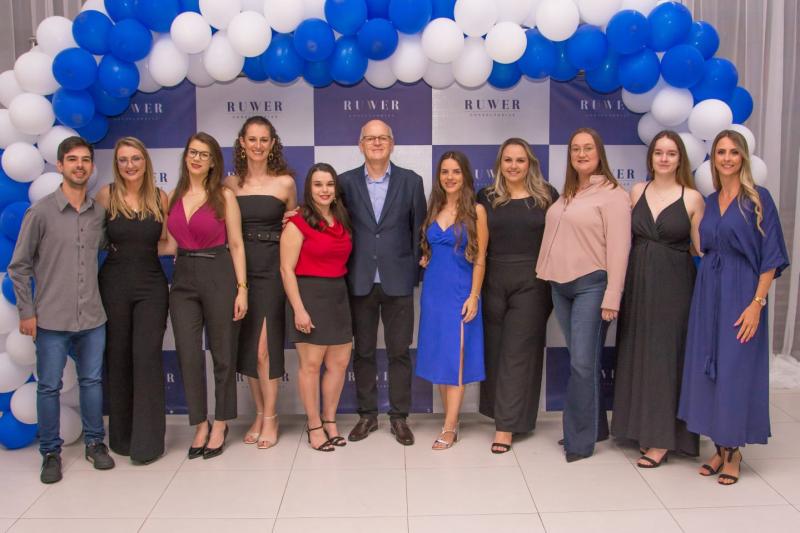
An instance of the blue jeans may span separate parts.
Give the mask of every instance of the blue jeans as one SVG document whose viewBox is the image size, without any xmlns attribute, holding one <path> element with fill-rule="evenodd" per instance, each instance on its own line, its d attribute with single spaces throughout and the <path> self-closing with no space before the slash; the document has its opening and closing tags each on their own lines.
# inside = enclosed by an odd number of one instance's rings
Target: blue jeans
<svg viewBox="0 0 800 533">
<path fill-rule="evenodd" d="M 36 338 L 38 383 L 37 388 L 37 406 L 40 442 L 40 451 L 42 455 L 53 452 L 60 453 L 63 441 L 60 437 L 60 392 L 62 388 L 62 377 L 68 356 L 75 360 L 80 390 L 80 407 L 85 444 L 102 442 L 105 435 L 102 411 L 103 406 L 102 373 L 106 333 L 105 324 L 95 328 L 76 332 L 56 331 L 38 328 Z"/>
<path fill-rule="evenodd" d="M 601 305 L 607 285 L 607 273 L 601 269 L 566 283 L 551 282 L 554 308 L 557 319 L 565 336 L 570 358 L 570 372 L 563 415 L 564 444 L 566 452 L 587 456 L 593 455 L 595 441 L 608 437 L 608 424 L 599 396 L 599 378 L 600 360 L 608 325 L 601 317 Z"/>
</svg>

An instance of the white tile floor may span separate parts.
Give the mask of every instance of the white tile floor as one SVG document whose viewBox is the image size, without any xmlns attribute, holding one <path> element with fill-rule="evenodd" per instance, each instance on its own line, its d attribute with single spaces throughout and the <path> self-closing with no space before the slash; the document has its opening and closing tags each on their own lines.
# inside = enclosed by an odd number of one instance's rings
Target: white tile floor
<svg viewBox="0 0 800 533">
<path fill-rule="evenodd" d="M 234 425 L 225 454 L 213 460 L 184 460 L 192 432 L 179 417 L 169 417 L 167 456 L 149 466 L 133 466 L 124 458 L 117 458 L 117 469 L 106 472 L 95 471 L 82 457 L 82 445 L 64 448 L 64 481 L 48 487 L 38 482 L 40 459 L 35 447 L 13 452 L 0 449 L 0 531 L 119 532 L 307 532 L 483 532 L 681 532 L 800 532 L 800 392 L 772 391 L 773 438 L 768 446 L 747 446 L 741 481 L 733 487 L 719 487 L 714 478 L 702 478 L 695 473 L 700 460 L 676 457 L 657 470 L 636 469 L 637 451 L 608 441 L 600 444 L 592 459 L 566 465 L 557 442 L 562 432 L 558 413 L 542 414 L 535 435 L 516 441 L 512 453 L 497 456 L 488 453 L 493 427 L 489 420 L 474 414 L 463 417 L 461 439 L 451 450 L 434 452 L 429 448 L 442 422 L 438 416 L 416 416 L 411 419 L 418 444 L 402 448 L 389 434 L 387 421 L 382 417 L 380 430 L 365 440 L 327 454 L 311 451 L 305 443 L 301 417 L 283 417 L 279 446 L 265 452 L 240 443 L 246 422 Z M 346 433 L 356 418 L 342 415 L 340 429 Z M 703 441 L 703 458 L 710 456 L 711 443 Z"/>
</svg>

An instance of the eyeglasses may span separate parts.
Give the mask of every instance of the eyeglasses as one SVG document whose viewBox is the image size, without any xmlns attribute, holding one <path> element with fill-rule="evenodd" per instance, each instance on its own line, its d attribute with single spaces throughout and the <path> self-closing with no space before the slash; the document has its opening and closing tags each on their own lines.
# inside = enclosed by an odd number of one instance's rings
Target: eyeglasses
<svg viewBox="0 0 800 533">
<path fill-rule="evenodd" d="M 189 149 L 187 154 L 190 159 L 198 159 L 201 161 L 207 161 L 211 158 L 211 153 L 206 151 L 200 151 L 193 149 Z"/>
<path fill-rule="evenodd" d="M 392 137 L 388 135 L 382 135 L 378 136 L 363 136 L 360 140 L 366 144 L 373 144 L 371 143 L 385 144 L 391 141 Z"/>
<path fill-rule="evenodd" d="M 580 147 L 582 146 L 573 145 L 570 149 L 571 153 L 576 155 L 581 153 L 590 154 L 595 150 L 595 146 L 591 145 L 587 145 Z"/>
<path fill-rule="evenodd" d="M 117 164 L 122 167 L 127 166 L 129 163 L 137 166 L 143 162 L 144 158 L 141 156 L 136 155 L 129 158 L 125 157 L 121 157 L 117 159 Z"/>
</svg>

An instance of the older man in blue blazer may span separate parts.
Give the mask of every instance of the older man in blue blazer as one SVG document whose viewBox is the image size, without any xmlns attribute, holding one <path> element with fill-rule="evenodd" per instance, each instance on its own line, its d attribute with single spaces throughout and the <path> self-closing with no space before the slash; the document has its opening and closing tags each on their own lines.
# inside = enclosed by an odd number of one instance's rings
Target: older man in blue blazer
<svg viewBox="0 0 800 533">
<path fill-rule="evenodd" d="M 384 121 L 370 120 L 362 128 L 358 146 L 365 159 L 365 164 L 340 175 L 343 198 L 352 222 L 353 251 L 348 266 L 348 284 L 350 292 L 355 344 L 354 367 L 360 419 L 348 436 L 349 441 L 362 440 L 378 428 L 376 348 L 379 316 L 384 325 L 384 338 L 388 356 L 389 414 L 392 432 L 400 444 L 411 445 L 415 439 L 406 421 L 410 409 L 412 370 L 409 348 L 412 341 L 414 318 L 413 289 L 419 283 L 420 229 L 426 213 L 426 203 L 422 178 L 413 171 L 399 167 L 389 160 L 395 144 L 391 129 Z"/>
</svg>

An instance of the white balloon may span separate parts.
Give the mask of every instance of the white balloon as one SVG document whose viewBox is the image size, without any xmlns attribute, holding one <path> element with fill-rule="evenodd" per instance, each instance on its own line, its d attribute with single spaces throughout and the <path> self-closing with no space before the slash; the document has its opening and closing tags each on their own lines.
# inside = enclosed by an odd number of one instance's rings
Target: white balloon
<svg viewBox="0 0 800 533">
<path fill-rule="evenodd" d="M 218 31 L 212 38 L 212 42 L 203 54 L 203 63 L 208 73 L 217 81 L 223 82 L 235 79 L 241 72 L 244 65 L 244 57 L 237 53 L 233 48 L 227 37 L 227 31 Z"/>
<path fill-rule="evenodd" d="M 8 108 L 12 100 L 18 95 L 24 92 L 17 81 L 13 70 L 5 70 L 0 76 L 0 105 Z"/>
<path fill-rule="evenodd" d="M 37 147 L 45 161 L 51 165 L 55 165 L 57 161 L 57 150 L 60 143 L 65 139 L 69 137 L 78 135 L 77 131 L 62 125 L 54 125 L 51 129 L 40 135 L 36 141 Z"/>
<path fill-rule="evenodd" d="M 655 119 L 651 113 L 645 113 L 640 119 L 637 126 L 637 132 L 642 142 L 647 146 L 651 142 L 655 135 L 666 128 Z"/>
<path fill-rule="evenodd" d="M 69 19 L 61 16 L 52 16 L 42 20 L 36 31 L 36 41 L 42 52 L 46 53 L 53 57 L 65 49 L 78 46 L 73 36 L 72 31 L 73 22 Z"/>
<path fill-rule="evenodd" d="M 689 133 L 688 124 L 688 118 L 687 116 L 687 120 L 685 120 L 679 124 L 670 128 L 674 131 L 678 133 Z"/>
<path fill-rule="evenodd" d="M 669 127 L 676 126 L 687 120 L 692 110 L 694 103 L 692 93 L 687 89 L 678 88 L 670 86 L 666 86 L 658 91 L 651 105 L 651 112 L 656 120 L 662 124 Z"/>
<path fill-rule="evenodd" d="M 25 424 L 37 424 L 36 391 L 37 386 L 36 382 L 30 382 L 24 384 L 17 389 L 11 397 L 10 404 L 11 412 L 16 419 Z"/>
<path fill-rule="evenodd" d="M 264 4 L 264 0 L 241 0 L 241 12 L 250 11 L 254 11 L 262 14 Z"/>
<path fill-rule="evenodd" d="M 537 26 L 542 35 L 553 41 L 564 41 L 574 34 L 580 22 L 580 14 L 577 6 L 570 0 L 542 0 L 539 5 L 535 16 Z"/>
<path fill-rule="evenodd" d="M 390 65 L 394 74 L 399 81 L 406 83 L 414 83 L 420 80 L 426 71 L 429 61 L 422 48 L 421 39 L 418 35 L 408 35 L 400 34 L 398 45 L 396 50 L 389 59 Z"/>
<path fill-rule="evenodd" d="M 444 64 L 431 61 L 423 77 L 425 82 L 434 89 L 445 89 L 450 86 L 455 82 L 455 78 L 451 64 Z"/>
<path fill-rule="evenodd" d="M 304 8 L 304 19 L 317 18 L 322 20 L 326 20 L 325 16 L 324 11 L 325 0 L 303 0 Z"/>
<path fill-rule="evenodd" d="M 206 19 L 198 13 L 192 12 L 185 12 L 180 14 L 173 20 L 170 31 L 170 35 L 173 42 L 178 49 L 188 54 L 194 54 L 199 53 L 205 50 L 211 42 L 212 34 L 211 28 Z"/>
<path fill-rule="evenodd" d="M 605 26 L 609 21 L 620 9 L 623 0 L 605 0 L 601 1 L 595 0 L 575 0 L 581 16 L 582 20 L 589 24 L 597 26 Z"/>
<path fill-rule="evenodd" d="M 480 37 L 470 37 L 465 40 L 464 48 L 461 55 L 452 64 L 453 73 L 457 82 L 464 87 L 471 88 L 477 87 L 485 83 L 491 73 L 493 65 L 492 61 L 485 49 L 484 42 Z"/>
<path fill-rule="evenodd" d="M 201 14 L 208 24 L 220 30 L 226 29 L 232 18 L 241 11 L 241 0 L 199 0 L 199 6 Z"/>
<path fill-rule="evenodd" d="M 0 393 L 4 393 L 14 391 L 24 384 L 29 378 L 33 370 L 33 366 L 27 366 L 23 367 L 15 364 L 11 359 L 8 354 L 4 352 L 0 352 Z"/>
<path fill-rule="evenodd" d="M 768 171 L 766 163 L 759 157 L 751 154 L 750 159 L 751 174 L 756 185 L 762 186 L 766 186 Z"/>
<path fill-rule="evenodd" d="M 712 152 L 713 146 L 713 140 L 703 140 L 707 154 L 710 156 Z"/>
<path fill-rule="evenodd" d="M 10 331 L 6 340 L 6 344 L 5 349 L 12 361 L 19 366 L 33 366 L 36 362 L 36 348 L 31 336 L 23 335 L 19 332 L 18 327 Z"/>
<path fill-rule="evenodd" d="M 755 136 L 750 129 L 745 126 L 741 124 L 734 124 L 728 128 L 741 134 L 745 139 L 747 143 L 749 153 L 753 154 L 756 148 L 756 141 Z"/>
<path fill-rule="evenodd" d="M 687 133 L 678 133 L 684 144 L 691 169 L 694 170 L 698 168 L 706 159 L 706 150 L 705 143 L 690 133 L 686 132 Z"/>
<path fill-rule="evenodd" d="M 391 59 L 377 61 L 375 60 L 369 60 L 368 66 L 364 77 L 369 84 L 379 89 L 384 89 L 392 86 L 398 80 L 392 70 Z"/>
<path fill-rule="evenodd" d="M 89 10 L 95 10 L 100 12 L 108 16 L 108 14 L 105 8 L 105 0 L 85 0 L 85 2 L 81 8 L 81 12 Z"/>
<path fill-rule="evenodd" d="M 162 85 L 157 82 L 153 77 L 149 66 L 149 62 L 152 55 L 152 51 L 151 54 L 147 57 L 136 62 L 135 64 L 139 73 L 139 81 L 138 90 L 145 93 L 154 93 L 161 89 Z"/>
<path fill-rule="evenodd" d="M 79 408 L 80 402 L 79 387 L 74 387 L 68 391 L 61 391 L 60 398 L 60 402 L 62 406 L 66 406 L 75 408 Z"/>
<path fill-rule="evenodd" d="M 61 185 L 63 178 L 61 174 L 57 172 L 49 172 L 41 175 L 32 182 L 28 192 L 28 196 L 31 203 L 35 203 L 44 197 L 54 192 Z"/>
<path fill-rule="evenodd" d="M 533 4 L 533 0 L 495 0 L 497 8 L 497 22 L 509 21 L 518 24 L 522 24 L 527 18 L 531 11 Z"/>
<path fill-rule="evenodd" d="M 236 15 L 231 21 L 228 27 L 228 37 L 232 46 L 237 53 L 246 57 L 254 57 L 263 53 L 268 47 L 271 41 L 272 31 L 269 24 L 263 15 L 259 12 L 248 11 Z"/>
<path fill-rule="evenodd" d="M 267 20 L 272 28 L 281 33 L 289 33 L 295 30 L 303 20 L 305 13 L 305 4 L 297 0 L 265 0 L 263 12 Z"/>
<path fill-rule="evenodd" d="M 52 57 L 38 50 L 31 50 L 18 57 L 14 65 L 14 73 L 20 87 L 24 91 L 42 95 L 49 95 L 56 91 L 60 86 L 56 80 L 52 72 Z"/>
<path fill-rule="evenodd" d="M 213 77 L 209 74 L 204 65 L 203 60 L 203 53 L 189 55 L 189 67 L 187 75 L 187 79 L 197 87 L 206 87 L 212 85 L 215 81 Z"/>
<path fill-rule="evenodd" d="M 650 111 L 653 101 L 660 90 L 668 85 L 660 76 L 657 84 L 650 90 L 644 93 L 638 94 L 632 93 L 624 89 L 621 90 L 621 96 L 624 103 L 629 110 L 635 113 L 645 113 Z"/>
<path fill-rule="evenodd" d="M 79 439 L 83 431 L 81 418 L 76 409 L 62 404 L 60 411 L 60 436 L 66 446 L 73 443 Z"/>
<path fill-rule="evenodd" d="M 76 366 L 74 360 L 70 357 L 68 357 L 66 363 L 63 373 L 62 378 L 62 391 L 67 391 L 71 389 L 76 386 L 78 382 L 77 371 Z"/>
<path fill-rule="evenodd" d="M 647 16 L 652 10 L 656 5 L 657 1 L 655 0 L 622 0 L 622 5 L 620 6 L 620 10 L 624 10 L 633 9 L 638 11 Z"/>
<path fill-rule="evenodd" d="M 426 26 L 422 33 L 422 45 L 425 55 L 432 61 L 440 63 L 449 63 L 455 60 L 460 54 L 463 49 L 464 43 L 464 35 L 461 29 L 454 20 L 445 17 L 432 20 Z"/>
<path fill-rule="evenodd" d="M 154 42 L 147 65 L 150 74 L 155 83 L 164 87 L 172 87 L 181 83 L 188 73 L 189 63 L 188 55 L 180 50 L 174 43 L 169 35 L 163 35 Z"/>
<path fill-rule="evenodd" d="M 498 14 L 497 7 L 494 1 L 480 0 L 457 0 L 454 7 L 454 19 L 457 24 L 467 36 L 474 37 L 480 37 L 486 34 L 490 30 L 497 20 Z"/>
<path fill-rule="evenodd" d="M 507 64 L 515 62 L 524 54 L 527 44 L 527 40 L 525 32 L 520 25 L 514 22 L 507 21 L 498 23 L 486 34 L 485 44 L 487 52 L 492 59 L 499 63 Z"/>
<path fill-rule="evenodd" d="M 707 196 L 715 192 L 711 170 L 711 160 L 706 160 L 695 170 L 694 177 L 695 185 L 697 189 L 703 196 Z"/>
<path fill-rule="evenodd" d="M 689 117 L 689 128 L 692 133 L 699 138 L 706 140 L 713 139 L 721 130 L 729 128 L 732 124 L 733 115 L 730 107 L 723 101 L 716 99 L 709 99 L 698 103 L 693 109 Z"/>
<path fill-rule="evenodd" d="M 27 142 L 32 143 L 36 140 L 36 135 L 29 135 L 19 131 L 12 122 L 9 110 L 5 109 L 0 109 L 0 148 L 5 149 L 10 145 L 19 142 Z"/>
<path fill-rule="evenodd" d="M 538 6 L 541 0 L 533 0 L 531 4 L 531 8 L 527 16 L 521 24 L 529 28 L 534 28 L 536 25 L 536 13 L 538 9 Z"/>
<path fill-rule="evenodd" d="M 37 94 L 29 93 L 24 93 L 17 96 L 12 102 L 8 109 L 11 121 L 17 129 L 23 133 L 30 135 L 39 135 L 51 129 L 55 121 L 55 116 L 52 105 L 45 97 Z"/>
<path fill-rule="evenodd" d="M 44 169 L 44 159 L 35 146 L 26 142 L 17 142 L 8 146 L 2 156 L 2 168 L 8 176 L 16 181 L 23 182 L 31 182 L 42 174 Z"/>
</svg>

